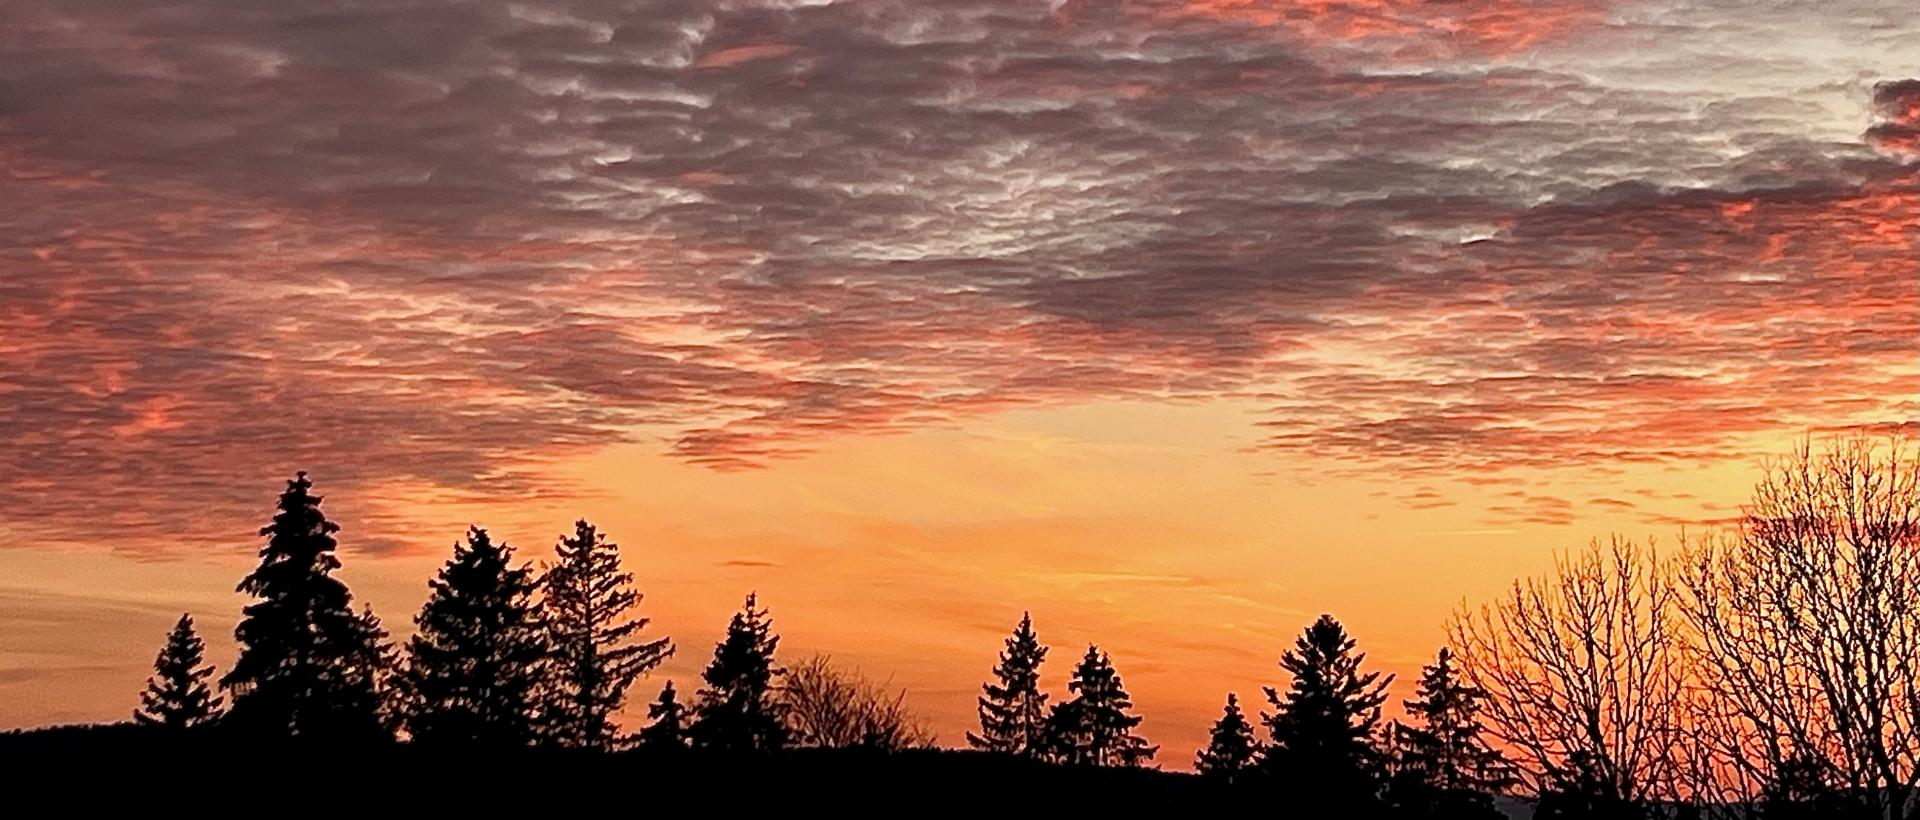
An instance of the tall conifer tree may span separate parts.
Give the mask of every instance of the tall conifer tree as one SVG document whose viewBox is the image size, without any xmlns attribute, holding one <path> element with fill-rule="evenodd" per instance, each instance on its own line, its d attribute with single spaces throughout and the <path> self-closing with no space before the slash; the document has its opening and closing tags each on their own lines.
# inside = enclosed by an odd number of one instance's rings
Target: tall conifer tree
<svg viewBox="0 0 1920 820">
<path fill-rule="evenodd" d="M 778 749 L 786 745 L 787 735 L 773 681 L 784 672 L 773 664 L 778 642 L 766 609 L 757 608 L 757 596 L 748 594 L 742 611 L 732 617 L 725 637 L 716 647 L 714 658 L 703 673 L 704 686 L 698 693 L 696 716 L 689 730 L 693 743 L 698 747 L 736 751 Z"/>
<path fill-rule="evenodd" d="M 407 661 L 397 678 L 403 724 L 415 743 L 473 745 L 498 748 L 526 746 L 535 740 L 534 709 L 543 679 L 547 645 L 533 598 L 536 582 L 528 565 L 513 566 L 513 549 L 505 543 L 495 544 L 484 529 L 471 527 L 464 544 L 455 542 L 453 555 L 430 582 L 431 595 L 415 619 L 418 629 L 407 645 Z"/>
<path fill-rule="evenodd" d="M 155 672 L 140 697 L 141 708 L 134 713 L 135 720 L 142 725 L 156 725 L 176 729 L 187 729 L 206 724 L 216 718 L 222 699 L 212 695 L 206 682 L 213 670 L 204 663 L 204 642 L 195 632 L 191 615 L 183 614 L 169 634 L 166 643 L 155 661 Z"/>
<path fill-rule="evenodd" d="M 1055 760 L 1072 764 L 1100 766 L 1139 766 L 1154 756 L 1158 749 L 1131 732 L 1142 719 L 1127 712 L 1132 708 L 1130 697 L 1106 653 L 1091 645 L 1074 671 L 1068 687 L 1075 698 L 1056 707 L 1050 716 L 1048 729 L 1049 747 Z"/>
<path fill-rule="evenodd" d="M 376 668 L 369 665 L 382 655 L 376 632 L 369 632 L 367 619 L 352 612 L 350 591 L 332 573 L 340 567 L 334 535 L 339 528 L 320 511 L 321 497 L 310 493 L 311 483 L 303 471 L 287 484 L 272 522 L 259 531 L 268 540 L 259 552 L 261 563 L 237 588 L 259 600 L 245 607 L 235 633 L 241 648 L 234 665 L 221 682 L 232 694 L 231 723 L 242 729 L 266 734 L 361 741 L 383 735 Z"/>
<path fill-rule="evenodd" d="M 370 709 L 375 713 L 384 733 L 390 735 L 398 727 L 400 718 L 394 690 L 400 667 L 399 651 L 370 605 L 364 605 L 355 622 L 360 638 L 357 644 L 359 648 L 348 667 L 350 678 L 365 683 L 352 686 L 351 691 L 358 693 L 364 692 Z"/>
<path fill-rule="evenodd" d="M 1486 740 L 1478 715 L 1484 693 L 1460 680 L 1450 649 L 1442 647 L 1433 662 L 1424 668 L 1414 699 L 1403 702 L 1415 725 L 1395 724 L 1391 784 L 1395 804 L 1408 812 L 1463 817 L 1498 817 L 1491 796 L 1507 788 L 1513 781 L 1512 767 Z"/>
<path fill-rule="evenodd" d="M 673 682 L 669 679 L 663 687 L 656 701 L 648 706 L 647 715 L 651 723 L 640 731 L 638 738 L 639 744 L 642 748 L 658 750 L 681 750 L 688 745 L 687 709 L 678 699 Z"/>
<path fill-rule="evenodd" d="M 1283 656 L 1280 664 L 1293 678 L 1285 696 L 1270 687 L 1265 691 L 1276 712 L 1263 717 L 1273 740 L 1262 760 L 1267 771 L 1292 790 L 1304 805 L 1319 811 L 1340 807 L 1364 812 L 1378 800 L 1382 773 L 1377 734 L 1390 676 L 1360 671 L 1366 655 L 1355 651 L 1356 643 L 1331 615 L 1322 615 Z"/>
<path fill-rule="evenodd" d="M 1039 669 L 1049 649 L 1038 642 L 1029 613 L 1023 613 L 1023 617 L 1005 644 L 1005 649 L 999 656 L 999 662 L 992 670 L 998 682 L 983 684 L 983 695 L 977 699 L 977 709 L 982 731 L 967 734 L 968 743 L 976 748 L 1031 757 L 1043 751 L 1047 721 L 1046 694 L 1039 690 Z"/>
<path fill-rule="evenodd" d="M 566 748 L 611 749 L 620 735 L 612 717 L 624 704 L 626 691 L 637 678 L 656 667 L 674 652 L 668 637 L 639 642 L 638 635 L 651 621 L 629 615 L 643 597 L 633 589 L 631 574 L 622 571 L 617 547 L 585 520 L 579 520 L 573 537 L 563 537 L 556 548 L 558 558 L 541 580 L 544 594 L 541 610 L 551 641 L 550 676 L 543 701 L 542 729 L 549 743 Z"/>
<path fill-rule="evenodd" d="M 1240 780 L 1254 768 L 1260 748 L 1251 724 L 1245 716 L 1234 693 L 1229 693 L 1221 717 L 1211 728 L 1209 744 L 1196 755 L 1195 767 L 1201 775 L 1231 783 Z"/>
</svg>

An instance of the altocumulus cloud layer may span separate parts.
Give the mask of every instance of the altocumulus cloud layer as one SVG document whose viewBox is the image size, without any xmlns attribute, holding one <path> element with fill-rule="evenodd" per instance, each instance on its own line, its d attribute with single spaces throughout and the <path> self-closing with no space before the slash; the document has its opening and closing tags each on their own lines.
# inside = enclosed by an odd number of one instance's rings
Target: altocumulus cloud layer
<svg viewBox="0 0 1920 820">
<path fill-rule="evenodd" d="M 1233 397 L 1266 405 L 1261 447 L 1427 471 L 1729 457 L 1744 434 L 1913 419 L 1920 294 L 1913 252 L 1920 94 L 1908 57 L 1920 30 L 1905 3 L 1318 0 L 952 0 L 284 3 L 15 0 L 0 18 L 0 518 L 18 528 L 73 538 L 109 521 L 131 536 L 225 537 L 258 512 L 263 477 L 301 465 L 324 465 L 333 489 L 396 479 L 478 494 L 539 492 L 538 462 L 635 436 L 663 435 L 662 450 L 717 468 L 753 468 L 837 435 L 909 429 L 1015 406 L 1116 398 Z"/>
</svg>

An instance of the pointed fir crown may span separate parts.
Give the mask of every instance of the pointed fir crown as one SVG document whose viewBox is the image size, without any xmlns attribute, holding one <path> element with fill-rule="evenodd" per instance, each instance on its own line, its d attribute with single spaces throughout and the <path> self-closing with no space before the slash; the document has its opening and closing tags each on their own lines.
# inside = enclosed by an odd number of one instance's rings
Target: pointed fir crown
<svg viewBox="0 0 1920 820">
<path fill-rule="evenodd" d="M 453 554 L 428 582 L 432 593 L 427 604 L 415 618 L 417 624 L 427 618 L 478 617 L 491 610 L 496 615 L 503 606 L 516 612 L 530 611 L 525 603 L 536 589 L 532 568 L 524 563 L 518 567 L 512 566 L 513 548 L 504 542 L 494 543 L 484 528 L 470 526 L 465 542 L 456 541 L 453 546 Z"/>
<path fill-rule="evenodd" d="M 1048 648 L 1039 644 L 1032 622 L 1030 613 L 1023 613 L 1023 617 L 1011 635 L 1005 639 L 1005 648 L 998 656 L 998 663 L 992 671 L 1003 682 L 1002 695 L 1015 695 L 1038 691 L 1038 668 L 1044 661 Z"/>
<path fill-rule="evenodd" d="M 457 539 L 453 545 L 454 555 L 449 564 L 478 565 L 498 564 L 505 565 L 511 560 L 512 548 L 505 542 L 494 543 L 486 529 L 475 525 L 470 525 L 464 542 Z"/>
<path fill-rule="evenodd" d="M 649 714 L 653 714 L 655 709 L 672 709 L 678 707 L 677 694 L 673 680 L 666 680 L 655 705 L 649 707 Z"/>
<path fill-rule="evenodd" d="M 1096 765 L 1135 765 L 1154 756 L 1158 749 L 1130 732 L 1143 718 L 1127 712 L 1133 706 L 1118 673 L 1107 654 L 1094 645 L 1089 645 L 1087 653 L 1076 667 L 1067 688 L 1077 696 L 1056 709 L 1051 721 L 1056 733 L 1056 744 L 1063 743 L 1074 751 L 1068 752 L 1071 759 Z"/>
<path fill-rule="evenodd" d="M 1130 705 L 1117 672 L 1112 665 L 1109 655 L 1090 644 L 1086 653 L 1076 668 L 1069 683 L 1069 691 L 1104 698 L 1113 697 L 1118 699 L 1111 701 L 1123 708 Z"/>
<path fill-rule="evenodd" d="M 982 683 L 982 695 L 976 699 L 976 708 L 981 728 L 979 733 L 968 732 L 966 736 L 970 746 L 997 752 L 1036 754 L 1045 734 L 1047 694 L 1039 690 L 1040 669 L 1049 649 L 1039 644 L 1029 612 L 1023 612 L 1022 618 L 1005 642 L 1005 647 L 992 670 L 994 680 Z"/>
<path fill-rule="evenodd" d="M 1513 767 L 1501 752 L 1488 744 L 1477 716 L 1485 692 L 1460 680 L 1450 648 L 1441 647 L 1433 662 L 1424 667 L 1415 698 L 1402 701 L 1406 711 L 1416 719 L 1418 726 L 1397 724 L 1404 764 L 1423 773 L 1433 786 L 1443 789 L 1495 793 L 1514 782 Z"/>
<path fill-rule="evenodd" d="M 361 649 L 348 587 L 330 574 L 340 566 L 333 534 L 340 529 L 320 511 L 321 497 L 310 493 L 312 484 L 304 470 L 288 481 L 271 522 L 258 531 L 267 540 L 259 551 L 260 563 L 236 588 L 259 599 L 245 607 L 235 633 L 242 649 L 221 685 L 246 689 L 283 679 L 296 700 L 316 690 L 321 667 L 337 664 Z M 235 708 L 243 705 L 237 696 Z"/>
<path fill-rule="evenodd" d="M 519 744 L 530 738 L 532 703 L 543 677 L 542 661 L 548 656 L 546 638 L 532 599 L 536 586 L 529 566 L 511 567 L 512 548 L 503 542 L 496 545 L 483 528 L 470 526 L 465 543 L 455 541 L 452 555 L 429 582 L 431 593 L 414 618 L 418 631 L 407 641 L 408 662 L 396 681 L 407 696 L 406 723 L 417 740 L 427 737 L 462 742 Z"/>
<path fill-rule="evenodd" d="M 1259 749 L 1252 727 L 1239 705 L 1236 694 L 1229 692 L 1221 715 L 1210 730 L 1208 745 L 1197 752 L 1195 760 L 1196 769 L 1203 775 L 1224 776 L 1230 779 L 1252 768 Z"/>
<path fill-rule="evenodd" d="M 1354 652 L 1357 643 L 1331 615 L 1323 615 L 1308 627 L 1281 659 L 1281 665 L 1293 678 L 1284 696 L 1272 686 L 1264 688 L 1268 699 L 1277 711 L 1261 715 L 1278 749 L 1294 747 L 1325 749 L 1334 746 L 1355 749 L 1368 748 L 1381 719 L 1382 706 L 1388 699 L 1386 688 L 1394 678 L 1375 672 L 1359 672 L 1365 654 Z"/>
<path fill-rule="evenodd" d="M 223 699 L 213 696 L 206 682 L 213 672 L 212 666 L 204 664 L 204 642 L 195 632 L 191 615 L 183 613 L 169 633 L 165 644 L 155 660 L 155 672 L 140 695 L 141 707 L 135 713 L 136 721 L 144 725 L 158 724 L 179 728 L 186 728 L 211 720 Z"/>
<path fill-rule="evenodd" d="M 481 643 L 492 643 L 498 630 L 532 626 L 534 619 L 530 599 L 536 587 L 529 565 L 511 566 L 513 548 L 504 542 L 495 545 L 484 528 L 470 526 L 465 543 L 455 541 L 452 555 L 429 581 L 431 595 L 414 620 L 419 626 L 465 627 L 484 630 L 474 636 Z M 475 619 L 487 622 L 483 624 L 466 624 Z"/>
<path fill-rule="evenodd" d="M 733 614 L 725 636 L 716 646 L 713 658 L 701 676 L 708 686 L 701 691 L 704 696 L 722 698 L 741 695 L 756 699 L 772 687 L 772 678 L 785 672 L 773 666 L 773 656 L 777 650 L 779 636 L 772 634 L 772 623 L 767 610 L 757 606 L 757 593 L 749 593 L 742 610 Z"/>
<path fill-rule="evenodd" d="M 1403 702 L 1409 711 L 1422 712 L 1435 712 L 1460 709 L 1469 713 L 1478 712 L 1476 701 L 1485 696 L 1484 692 L 1461 681 L 1450 647 L 1441 647 L 1436 654 L 1435 660 L 1423 668 L 1421 678 L 1416 687 L 1416 698 Z"/>
<path fill-rule="evenodd" d="M 573 632 L 575 641 L 588 634 L 596 652 L 605 659 L 617 679 L 649 671 L 674 653 L 671 641 L 665 637 L 642 643 L 628 641 L 652 623 L 649 617 L 622 618 L 645 599 L 633 586 L 633 574 L 621 570 L 618 546 L 585 519 L 580 519 L 572 537 L 562 536 L 555 548 L 559 561 L 546 572 L 546 605 L 557 621 L 562 633 Z"/>
<path fill-rule="evenodd" d="M 1231 736 L 1243 736 L 1250 744 L 1252 740 L 1252 728 L 1237 699 L 1237 693 L 1228 692 L 1221 717 L 1217 720 L 1212 731 L 1214 740 L 1217 744 L 1224 738 Z"/>
<path fill-rule="evenodd" d="M 624 706 L 626 691 L 636 678 L 654 669 L 675 651 L 669 637 L 643 641 L 638 634 L 650 624 L 650 619 L 629 614 L 642 600 L 630 573 L 622 571 L 618 547 L 588 521 L 580 519 L 571 536 L 562 535 L 556 545 L 556 562 L 548 567 L 541 582 L 544 592 L 540 608 L 553 644 L 554 685 L 548 687 L 543 699 L 550 738 L 557 744 L 582 748 L 609 748 L 616 739 L 615 717 Z"/>
<path fill-rule="evenodd" d="M 310 493 L 313 483 L 309 478 L 305 470 L 297 472 L 295 478 L 287 481 L 287 487 L 280 497 L 277 506 L 278 512 L 271 523 L 261 528 L 258 535 L 267 536 L 276 534 L 329 536 L 340 528 L 326 519 L 318 510 L 324 497 Z M 315 543 L 324 543 L 329 550 L 335 545 L 331 536 L 321 539 L 316 539 Z"/>
<path fill-rule="evenodd" d="M 656 700 L 647 707 L 646 714 L 651 723 L 641 730 L 638 737 L 643 745 L 655 747 L 682 747 L 686 740 L 688 725 L 688 707 L 679 701 L 673 681 L 667 680 Z"/>
<path fill-rule="evenodd" d="M 1087 653 L 1076 668 L 1068 685 L 1069 690 L 1077 694 L 1078 708 L 1100 712 L 1099 719 L 1112 721 L 1125 726 L 1137 724 L 1141 718 L 1122 714 L 1132 705 L 1117 670 L 1112 666 L 1109 655 L 1091 644 Z"/>
<path fill-rule="evenodd" d="M 702 673 L 703 687 L 699 690 L 696 717 L 689 730 L 697 745 L 725 749 L 771 749 L 785 746 L 787 732 L 781 720 L 782 707 L 772 680 L 786 671 L 772 664 L 780 637 L 772 634 L 772 623 L 765 609 L 758 607 L 757 594 L 748 594 L 742 610 L 731 617 L 725 638 L 715 646 L 714 657 Z"/>
<path fill-rule="evenodd" d="M 1385 688 L 1394 678 L 1377 672 L 1360 673 L 1359 669 L 1367 656 L 1353 651 L 1358 644 L 1330 614 L 1324 614 L 1296 640 L 1295 647 L 1283 655 L 1280 665 L 1294 677 L 1286 700 L 1290 705 L 1306 701 L 1338 701 L 1358 708 L 1353 713 L 1369 730 L 1380 718 L 1380 706 L 1386 701 Z"/>
<path fill-rule="evenodd" d="M 772 626 L 767 609 L 757 607 L 757 593 L 748 593 L 741 611 L 732 614 L 725 637 L 716 647 L 715 656 L 706 673 L 706 681 L 714 686 L 746 684 L 757 688 L 769 685 L 770 678 L 783 672 L 771 665 L 772 657 L 777 650 L 779 636 L 771 634 Z"/>
<path fill-rule="evenodd" d="M 310 494 L 312 484 L 305 471 L 299 471 L 279 498 L 273 519 L 257 533 L 268 540 L 259 549 L 260 564 L 238 584 L 237 590 L 260 597 L 274 597 L 276 587 L 318 585 L 310 594 L 327 599 L 337 599 L 341 607 L 350 598 L 343 584 L 330 578 L 330 573 L 342 565 L 335 553 L 337 545 L 334 535 L 340 527 L 326 518 L 320 507 L 323 497 Z"/>
</svg>

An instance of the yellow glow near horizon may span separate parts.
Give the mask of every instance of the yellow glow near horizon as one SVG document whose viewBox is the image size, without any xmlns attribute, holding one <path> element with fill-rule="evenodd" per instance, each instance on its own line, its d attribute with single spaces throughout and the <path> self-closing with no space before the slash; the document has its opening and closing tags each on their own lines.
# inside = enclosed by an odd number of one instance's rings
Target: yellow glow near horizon
<svg viewBox="0 0 1920 820">
<path fill-rule="evenodd" d="M 578 487 L 574 497 L 487 504 L 449 502 L 401 485 L 363 499 L 330 494 L 325 508 L 342 522 L 343 579 L 402 636 L 426 593 L 425 582 L 468 523 L 481 524 L 537 562 L 574 517 L 587 516 L 615 540 L 646 598 L 640 610 L 679 647 L 668 664 L 632 689 L 626 722 L 635 727 L 664 677 L 691 691 L 728 616 L 751 590 L 772 608 L 784 658 L 823 653 L 905 689 L 945 744 L 958 745 L 974 723 L 973 699 L 1021 610 L 1031 610 L 1051 654 L 1044 681 L 1059 697 L 1072 663 L 1089 641 L 1111 652 L 1167 768 L 1186 768 L 1228 690 L 1258 705 L 1261 685 L 1283 685 L 1277 657 L 1319 612 L 1332 612 L 1350 628 L 1374 667 L 1400 675 L 1399 695 L 1442 640 L 1442 622 L 1459 602 L 1484 600 L 1516 577 L 1545 570 L 1553 553 L 1610 531 L 1670 538 L 1678 527 L 1643 523 L 1650 511 L 1681 518 L 1723 518 L 1744 496 L 1757 470 L 1751 464 L 1636 468 L 1585 475 L 1520 471 L 1486 487 L 1414 475 L 1362 478 L 1333 463 L 1285 463 L 1237 449 L 1248 440 L 1247 405 L 1224 402 L 1185 405 L 1116 402 L 1002 414 L 969 428 L 837 439 L 817 453 L 764 470 L 724 472 L 683 464 L 646 443 L 614 447 L 552 468 Z M 34 638 L 0 648 L 0 668 L 37 670 L 1 684 L 0 726 L 114 718 L 128 712 L 166 628 L 181 609 L 194 611 L 216 665 L 231 660 L 231 628 L 244 599 L 231 586 L 252 565 L 255 522 L 233 522 L 234 546 L 224 553 L 156 564 L 105 553 L 0 550 L 0 620 L 41 625 Z M 370 515 L 406 523 L 400 530 L 420 533 L 397 554 L 371 555 L 355 543 L 356 521 Z M 1572 523 L 1514 520 L 1489 511 L 1521 503 L 1512 493 L 1568 501 Z M 262 521 L 276 488 L 262 487 Z"/>
</svg>

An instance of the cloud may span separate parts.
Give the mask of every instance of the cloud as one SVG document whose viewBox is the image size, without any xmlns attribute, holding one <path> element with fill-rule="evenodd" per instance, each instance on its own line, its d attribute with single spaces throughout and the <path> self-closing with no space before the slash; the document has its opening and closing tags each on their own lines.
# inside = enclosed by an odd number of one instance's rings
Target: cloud
<svg viewBox="0 0 1920 820">
<path fill-rule="evenodd" d="M 1454 506 L 1458 503 L 1431 487 L 1421 487 L 1412 492 L 1397 496 L 1395 500 L 1403 507 L 1419 510 L 1435 509 Z"/>
<path fill-rule="evenodd" d="M 1524 523 L 1548 526 L 1563 526 L 1576 521 L 1573 502 L 1563 498 L 1521 491 L 1511 491 L 1501 495 L 1512 500 L 1506 503 L 1489 505 L 1486 509 L 1485 523 L 1497 525 L 1506 525 Z"/>
<path fill-rule="evenodd" d="M 1458 55 L 1513 52 L 1570 34 L 1579 28 L 1603 23 L 1606 3 L 1595 0 L 1540 0 L 1518 3 L 1495 0 L 1437 3 L 1414 0 L 1172 0 L 1141 4 L 1162 19 L 1224 21 L 1265 28 L 1280 29 L 1313 42 L 1360 43 L 1401 53 Z"/>
<path fill-rule="evenodd" d="M 1914 21 L 1871 3 L 1830 4 L 1779 48 L 1757 49 L 1808 5 L 1747 14 L 1678 2 L 1663 15 L 1575 0 L 1511 3 L 1024 2 L 606 3 L 166 4 L 27 0 L 0 13 L 0 270 L 0 515 L 30 540 L 86 541 L 104 521 L 141 550 L 247 540 L 280 476 L 311 468 L 331 492 L 371 490 L 385 482 L 499 496 L 550 491 L 541 465 L 618 441 L 647 440 L 693 463 L 744 470 L 803 454 L 828 437 L 905 431 L 1013 408 L 1103 399 L 1262 398 L 1270 407 L 1262 448 L 1438 472 L 1737 457 L 1746 435 L 1911 417 L 1920 292 L 1914 273 L 1914 80 L 1899 77 Z"/>
<path fill-rule="evenodd" d="M 1874 106 L 1881 120 L 1866 131 L 1868 140 L 1884 150 L 1909 155 L 1920 154 L 1920 80 L 1906 79 L 1876 83 L 1874 87 Z"/>
</svg>

